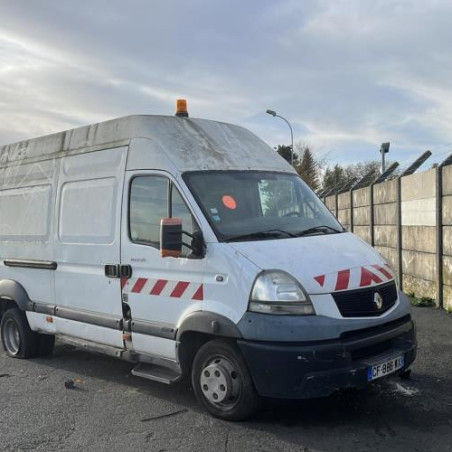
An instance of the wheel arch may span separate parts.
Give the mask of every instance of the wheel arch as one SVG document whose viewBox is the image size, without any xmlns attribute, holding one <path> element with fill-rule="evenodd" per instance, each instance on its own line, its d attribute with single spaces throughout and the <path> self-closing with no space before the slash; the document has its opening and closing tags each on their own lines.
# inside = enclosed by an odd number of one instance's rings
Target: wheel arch
<svg viewBox="0 0 452 452">
<path fill-rule="evenodd" d="M 0 316 L 4 312 L 11 307 L 16 306 L 22 311 L 26 311 L 31 301 L 26 291 L 22 285 L 16 281 L 8 279 L 2 279 L 0 282 Z"/>
<path fill-rule="evenodd" d="M 234 341 L 242 336 L 236 324 L 226 317 L 216 313 L 207 311 L 197 311 L 188 315 L 182 322 L 177 331 L 176 339 L 178 344 L 178 359 L 184 373 L 189 372 L 195 355 L 198 349 L 207 342 L 214 339 L 224 338 L 228 338 Z"/>
</svg>

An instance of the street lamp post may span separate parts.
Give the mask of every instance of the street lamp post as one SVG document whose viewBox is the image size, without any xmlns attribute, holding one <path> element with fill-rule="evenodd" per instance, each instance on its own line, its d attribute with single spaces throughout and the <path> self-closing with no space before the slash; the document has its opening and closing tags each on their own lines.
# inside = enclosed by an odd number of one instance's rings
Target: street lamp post
<svg viewBox="0 0 452 452">
<path fill-rule="evenodd" d="M 273 116 L 273 117 L 277 117 L 285 121 L 289 127 L 291 135 L 291 164 L 293 167 L 294 154 L 293 135 L 293 131 L 291 126 L 288 120 L 285 118 L 277 114 L 275 111 L 269 109 L 265 111 L 267 112 L 266 113 Z"/>
</svg>

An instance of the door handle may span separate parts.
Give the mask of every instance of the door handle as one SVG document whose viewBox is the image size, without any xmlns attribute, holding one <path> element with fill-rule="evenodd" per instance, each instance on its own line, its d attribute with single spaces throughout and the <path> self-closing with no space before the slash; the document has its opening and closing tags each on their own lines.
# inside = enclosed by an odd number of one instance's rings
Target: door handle
<svg viewBox="0 0 452 452">
<path fill-rule="evenodd" d="M 120 270 L 119 265 L 113 264 L 106 264 L 104 268 L 105 270 L 105 276 L 109 278 L 119 278 Z"/>
<path fill-rule="evenodd" d="M 132 266 L 128 265 L 106 264 L 104 268 L 105 268 L 105 276 L 109 277 L 110 278 L 124 278 L 128 279 L 131 278 L 132 274 Z"/>
<path fill-rule="evenodd" d="M 132 267 L 129 265 L 121 265 L 120 268 L 120 277 L 128 279 L 132 277 Z"/>
</svg>

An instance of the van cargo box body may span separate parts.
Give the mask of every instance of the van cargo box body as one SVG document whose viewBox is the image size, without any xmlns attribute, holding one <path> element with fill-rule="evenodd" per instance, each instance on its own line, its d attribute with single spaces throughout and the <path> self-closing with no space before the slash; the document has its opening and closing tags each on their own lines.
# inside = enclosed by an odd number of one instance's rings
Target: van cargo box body
<svg viewBox="0 0 452 452">
<path fill-rule="evenodd" d="M 50 353 L 55 335 L 60 340 L 137 363 L 133 374 L 170 384 L 189 374 L 198 399 L 211 414 L 230 420 L 245 418 L 256 409 L 259 397 L 304 398 L 328 395 L 345 386 L 363 387 L 375 379 L 406 370 L 416 357 L 416 341 L 407 298 L 397 288 L 392 269 L 375 250 L 344 229 L 283 158 L 252 133 L 238 126 L 206 120 L 158 116 L 131 116 L 0 147 L 0 304 L 2 343 L 9 356 L 24 358 Z"/>
</svg>

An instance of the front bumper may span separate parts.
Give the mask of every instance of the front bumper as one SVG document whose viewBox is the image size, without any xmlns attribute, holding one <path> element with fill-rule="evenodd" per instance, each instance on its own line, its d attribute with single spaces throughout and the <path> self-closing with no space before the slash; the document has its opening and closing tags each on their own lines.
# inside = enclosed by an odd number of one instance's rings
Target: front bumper
<svg viewBox="0 0 452 452">
<path fill-rule="evenodd" d="M 370 365 L 404 354 L 404 366 L 399 372 L 408 368 L 416 357 L 416 338 L 414 324 L 409 315 L 400 319 L 381 326 L 345 333 L 337 340 L 331 340 L 296 343 L 269 342 L 242 340 L 237 341 L 249 369 L 257 391 L 263 397 L 299 399 L 327 396 L 339 389 L 348 387 L 363 388 L 368 384 L 367 370 Z"/>
</svg>

